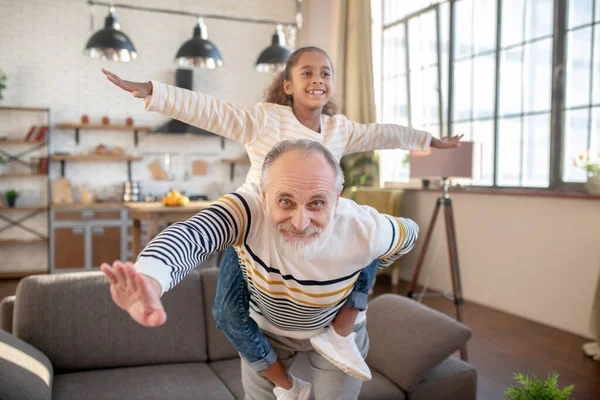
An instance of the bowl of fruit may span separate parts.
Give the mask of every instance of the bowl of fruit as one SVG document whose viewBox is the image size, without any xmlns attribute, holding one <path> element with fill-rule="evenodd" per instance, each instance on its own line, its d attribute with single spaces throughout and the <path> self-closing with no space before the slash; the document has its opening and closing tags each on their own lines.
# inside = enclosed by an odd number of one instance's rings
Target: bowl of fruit
<svg viewBox="0 0 600 400">
<path fill-rule="evenodd" d="M 190 199 L 186 196 L 181 194 L 179 191 L 175 190 L 171 190 L 168 194 L 163 197 L 162 202 L 165 206 L 184 206 L 188 204 L 189 204 Z"/>
</svg>

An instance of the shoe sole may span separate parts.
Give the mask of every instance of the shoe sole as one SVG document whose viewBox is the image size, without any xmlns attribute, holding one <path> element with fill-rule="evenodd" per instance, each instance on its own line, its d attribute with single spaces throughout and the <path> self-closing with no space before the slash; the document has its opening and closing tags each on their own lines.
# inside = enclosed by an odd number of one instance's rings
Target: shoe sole
<svg viewBox="0 0 600 400">
<path fill-rule="evenodd" d="M 350 368 L 343 363 L 331 357 L 322 349 L 317 345 L 311 341 L 313 348 L 323 357 L 345 373 L 353 377 L 362 381 L 367 382 L 371 380 L 372 378 L 355 370 Z"/>
</svg>

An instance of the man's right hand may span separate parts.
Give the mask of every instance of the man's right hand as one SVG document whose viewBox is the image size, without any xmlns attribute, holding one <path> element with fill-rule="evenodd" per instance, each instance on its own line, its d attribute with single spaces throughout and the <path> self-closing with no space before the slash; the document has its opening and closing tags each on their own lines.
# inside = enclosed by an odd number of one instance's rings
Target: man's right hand
<svg viewBox="0 0 600 400">
<path fill-rule="evenodd" d="M 140 98 L 144 98 L 147 96 L 152 94 L 153 87 L 151 82 L 135 82 L 124 80 L 117 75 L 103 68 L 100 70 L 106 75 L 107 79 L 117 86 L 126 91 L 130 92 L 135 97 Z"/>
<path fill-rule="evenodd" d="M 101 269 L 108 278 L 110 284 L 110 290 L 113 301 L 122 309 L 128 312 L 135 321 L 144 326 L 149 327 L 157 327 L 165 323 L 166 319 L 166 314 L 160 300 L 161 286 L 155 279 L 143 274 L 137 272 L 131 262 L 123 263 L 119 261 L 115 261 L 112 267 L 105 263 L 101 265 Z"/>
</svg>

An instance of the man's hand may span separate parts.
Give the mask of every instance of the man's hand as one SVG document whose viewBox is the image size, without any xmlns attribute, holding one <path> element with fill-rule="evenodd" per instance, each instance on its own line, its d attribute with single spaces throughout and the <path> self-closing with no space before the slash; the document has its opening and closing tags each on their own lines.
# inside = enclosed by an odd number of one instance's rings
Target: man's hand
<svg viewBox="0 0 600 400">
<path fill-rule="evenodd" d="M 156 280 L 148 276 L 136 272 L 131 262 L 123 263 L 119 261 L 115 261 L 112 267 L 105 263 L 101 265 L 101 269 L 105 274 L 110 282 L 110 291 L 114 302 L 122 309 L 128 312 L 135 321 L 144 326 L 149 327 L 156 327 L 165 323 L 166 319 L 166 314 L 160 300 L 161 286 Z"/>
<path fill-rule="evenodd" d="M 434 138 L 432 138 L 431 142 L 430 147 L 434 148 L 443 149 L 459 148 L 461 145 L 460 141 L 464 135 L 459 135 L 457 136 L 453 136 L 449 138 L 444 138 L 441 140 Z"/>
<path fill-rule="evenodd" d="M 103 68 L 100 70 L 106 75 L 107 79 L 117 86 L 126 91 L 130 92 L 135 97 L 140 98 L 144 98 L 147 96 L 152 94 L 153 87 L 151 82 L 134 82 L 121 79 L 119 76 Z"/>
</svg>

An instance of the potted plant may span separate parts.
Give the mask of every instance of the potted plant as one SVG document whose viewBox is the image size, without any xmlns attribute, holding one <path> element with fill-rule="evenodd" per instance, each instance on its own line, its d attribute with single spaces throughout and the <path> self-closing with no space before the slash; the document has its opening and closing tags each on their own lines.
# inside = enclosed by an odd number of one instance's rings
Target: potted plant
<svg viewBox="0 0 600 400">
<path fill-rule="evenodd" d="M 588 174 L 588 179 L 586 183 L 586 188 L 589 193 L 594 194 L 600 194 L 600 153 L 597 154 L 596 160 L 592 160 L 591 152 L 589 149 L 586 153 L 582 153 L 578 156 L 574 158 L 573 162 L 574 166 L 584 169 Z"/>
<path fill-rule="evenodd" d="M 5 73 L 0 68 L 0 100 L 4 99 L 3 98 L 3 92 L 6 87 L 6 83 L 7 77 Z"/>
<path fill-rule="evenodd" d="M 558 380 L 559 376 L 557 372 L 552 372 L 546 379 L 540 380 L 533 376 L 532 377 L 519 373 L 514 374 L 514 379 L 522 385 L 522 387 L 509 387 L 504 393 L 503 400 L 572 400 L 571 394 L 574 388 L 574 384 L 561 389 L 558 385 Z"/>
<path fill-rule="evenodd" d="M 16 202 L 16 200 L 19 196 L 19 193 L 15 190 L 10 190 L 6 192 L 5 196 L 9 207 L 14 207 Z"/>
</svg>

